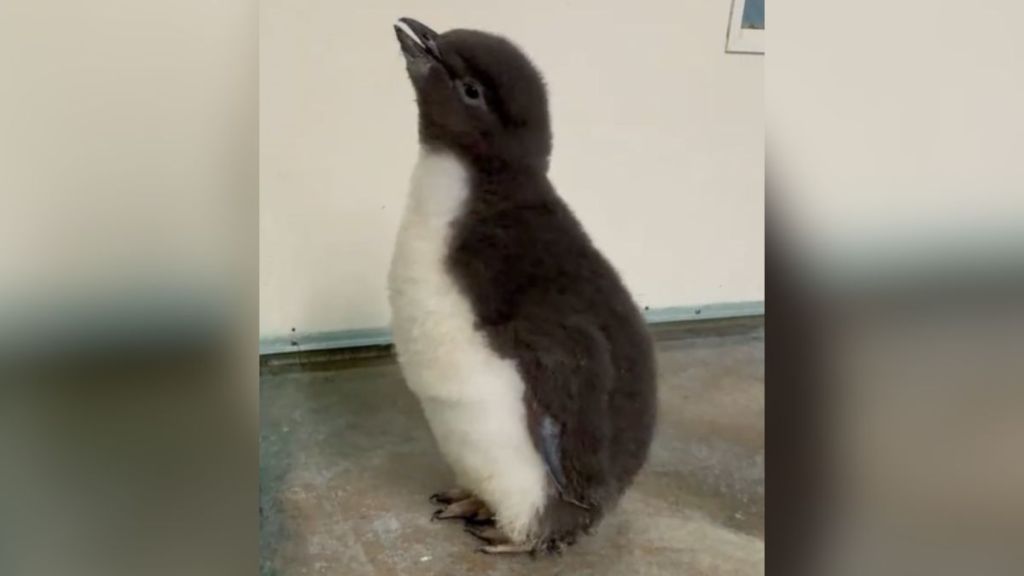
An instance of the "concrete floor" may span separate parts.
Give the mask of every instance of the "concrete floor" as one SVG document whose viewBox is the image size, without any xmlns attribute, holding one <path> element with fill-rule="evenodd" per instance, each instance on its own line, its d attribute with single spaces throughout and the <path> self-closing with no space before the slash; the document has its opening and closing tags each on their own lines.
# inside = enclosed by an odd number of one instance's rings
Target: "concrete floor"
<svg viewBox="0 0 1024 576">
<path fill-rule="evenodd" d="M 661 408 L 659 426 L 649 463 L 621 504 L 596 531 L 560 557 L 493 557 L 474 552 L 478 544 L 457 522 L 430 522 L 429 494 L 452 485 L 450 472 L 438 453 L 415 398 L 404 386 L 399 369 L 390 358 L 334 361 L 321 358 L 272 357 L 261 372 L 261 570 L 264 575 L 324 574 L 347 575 L 565 574 L 570 575 L 751 575 L 764 573 L 764 326 L 761 318 L 692 324 L 658 330 Z"/>
</svg>

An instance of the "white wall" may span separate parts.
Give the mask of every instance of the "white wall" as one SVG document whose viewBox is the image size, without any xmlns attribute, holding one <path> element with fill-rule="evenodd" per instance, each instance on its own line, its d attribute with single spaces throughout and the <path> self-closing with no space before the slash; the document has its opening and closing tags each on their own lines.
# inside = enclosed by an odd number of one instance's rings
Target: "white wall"
<svg viewBox="0 0 1024 576">
<path fill-rule="evenodd" d="M 623 276 L 639 303 L 652 308 L 763 299 L 764 166 L 763 57 L 723 53 L 730 0 L 644 1 L 588 1 L 485 3 L 455 0 L 428 3 L 392 1 L 356 3 L 333 0 L 267 0 L 261 12 L 261 273 L 261 334 L 265 336 L 386 326 L 389 316 L 386 300 L 386 274 L 392 245 L 417 148 L 415 104 L 391 25 L 396 18 L 410 15 L 441 31 L 454 27 L 481 28 L 506 35 L 523 47 L 546 76 L 550 94 L 555 140 L 551 176 L 558 189 Z"/>
</svg>

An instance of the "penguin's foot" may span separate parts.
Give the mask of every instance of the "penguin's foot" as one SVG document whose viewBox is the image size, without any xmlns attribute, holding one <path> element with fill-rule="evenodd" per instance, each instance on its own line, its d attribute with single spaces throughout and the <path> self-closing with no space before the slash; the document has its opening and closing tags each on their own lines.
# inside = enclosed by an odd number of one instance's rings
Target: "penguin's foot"
<svg viewBox="0 0 1024 576">
<path fill-rule="evenodd" d="M 510 544 L 500 544 L 483 546 L 477 549 L 479 552 L 492 555 L 505 554 L 521 554 L 526 553 L 533 554 L 535 551 L 534 545 L 529 543 L 514 544 L 508 543 Z"/>
<path fill-rule="evenodd" d="M 489 545 L 495 545 L 510 544 L 511 542 L 507 535 L 494 525 L 478 525 L 466 524 L 464 530 Z"/>
<path fill-rule="evenodd" d="M 462 519 L 472 523 L 483 523 L 488 521 L 493 518 L 493 514 L 484 502 L 476 497 L 471 496 L 462 500 L 453 502 L 444 506 L 433 514 L 432 520 L 457 519 Z"/>
<path fill-rule="evenodd" d="M 467 525 L 472 525 L 483 526 L 494 525 L 495 521 L 495 517 L 494 512 L 485 506 L 479 510 L 475 516 L 464 518 Z"/>
<path fill-rule="evenodd" d="M 467 524 L 464 530 L 482 541 L 487 545 L 476 548 L 478 552 L 495 555 L 504 554 L 520 554 L 527 553 L 534 555 L 539 551 L 550 553 L 561 553 L 563 547 L 552 542 L 542 545 L 535 541 L 514 542 L 503 532 L 493 524 L 484 526 Z"/>
<path fill-rule="evenodd" d="M 465 489 L 456 487 L 451 489 L 435 493 L 430 496 L 430 502 L 439 505 L 446 505 L 473 497 L 473 494 L 469 491 Z"/>
</svg>

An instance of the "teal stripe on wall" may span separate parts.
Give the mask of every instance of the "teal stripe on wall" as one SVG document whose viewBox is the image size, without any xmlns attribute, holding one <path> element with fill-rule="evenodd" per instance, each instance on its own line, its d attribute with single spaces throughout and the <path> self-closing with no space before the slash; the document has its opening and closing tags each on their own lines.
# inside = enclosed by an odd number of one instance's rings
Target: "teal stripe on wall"
<svg viewBox="0 0 1024 576">
<path fill-rule="evenodd" d="M 308 351 L 387 345 L 391 343 L 390 331 L 385 328 L 346 330 L 305 333 L 295 333 L 283 336 L 261 337 L 259 351 L 260 355 L 266 355 L 291 352 Z M 643 312 L 647 321 L 652 324 L 712 319 L 758 316 L 765 314 L 765 305 L 763 301 L 748 301 L 744 302 L 715 303 L 702 305 L 648 309 Z"/>
</svg>

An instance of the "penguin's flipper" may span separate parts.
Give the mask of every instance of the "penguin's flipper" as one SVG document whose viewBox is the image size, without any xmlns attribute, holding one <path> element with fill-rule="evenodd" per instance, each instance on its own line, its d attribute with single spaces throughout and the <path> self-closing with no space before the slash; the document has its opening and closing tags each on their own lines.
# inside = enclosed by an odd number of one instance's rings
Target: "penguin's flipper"
<svg viewBox="0 0 1024 576">
<path fill-rule="evenodd" d="M 590 506 L 570 494 L 568 488 L 568 481 L 565 474 L 562 462 L 561 439 L 562 432 L 559 427 L 551 417 L 544 415 L 541 419 L 539 437 L 540 451 L 549 475 L 561 499 L 582 509 L 589 510 Z"/>
<path fill-rule="evenodd" d="M 515 332 L 516 357 L 527 387 L 530 433 L 562 500 L 588 510 L 595 490 L 599 490 L 607 482 L 608 453 L 610 430 L 608 415 L 608 397 L 613 375 L 610 358 L 610 346 L 601 331 L 583 319 L 553 320 L 544 325 L 532 323 L 517 328 Z"/>
<path fill-rule="evenodd" d="M 539 434 L 540 452 L 550 476 L 560 493 L 564 493 L 567 482 L 561 460 L 561 430 L 552 418 L 544 414 L 540 419 Z"/>
</svg>

